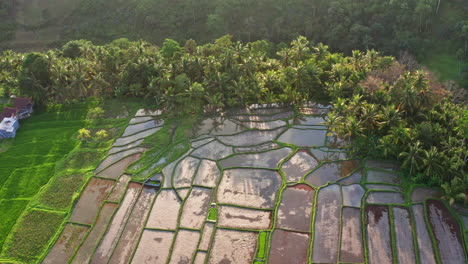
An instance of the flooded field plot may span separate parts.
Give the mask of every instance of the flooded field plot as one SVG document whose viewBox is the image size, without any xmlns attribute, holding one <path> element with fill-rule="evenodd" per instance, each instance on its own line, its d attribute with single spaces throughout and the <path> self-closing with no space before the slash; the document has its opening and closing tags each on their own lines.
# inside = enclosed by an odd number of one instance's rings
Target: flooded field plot
<svg viewBox="0 0 468 264">
<path fill-rule="evenodd" d="M 304 129 L 290 128 L 278 138 L 278 141 L 294 145 L 301 147 L 316 147 L 325 145 L 325 141 L 327 130 L 320 130 Z"/>
<path fill-rule="evenodd" d="M 286 158 L 293 151 L 289 148 L 283 148 L 264 152 L 255 154 L 241 154 L 235 155 L 221 161 L 220 164 L 223 168 L 242 167 L 268 168 L 273 169 L 277 167 L 280 161 Z"/>
<path fill-rule="evenodd" d="M 235 110 L 233 116 L 203 117 L 183 133 L 190 135 L 184 143 L 176 142 L 178 156 L 149 156 L 142 144 L 144 138 L 165 126 L 164 121 L 156 121 L 152 111 L 138 111 L 139 115 L 131 120 L 122 137 L 118 139 L 95 171 L 98 177 L 92 177 L 81 193 L 62 231 L 44 256 L 43 263 L 63 263 L 206 264 L 278 264 L 371 263 L 382 264 L 393 263 L 450 264 L 467 263 L 465 236 L 468 232 L 468 209 L 459 206 L 453 210 L 439 198 L 444 194 L 440 190 L 407 183 L 401 177 L 398 164 L 384 161 L 348 159 L 353 153 L 341 148 L 348 143 L 329 133 L 322 116 L 295 116 L 293 111 L 281 109 L 252 108 Z M 316 115 L 328 111 L 323 105 L 311 104 L 304 112 Z M 127 167 L 143 157 L 127 171 Z"/>
<path fill-rule="evenodd" d="M 82 193 L 78 202 L 75 206 L 71 217 L 70 218 L 71 221 L 76 222 L 87 224 L 92 224 L 92 223 L 98 212 L 102 203 L 110 192 L 115 183 L 115 181 L 96 178 L 92 178 Z"/>
<path fill-rule="evenodd" d="M 341 161 L 339 162 L 335 162 L 322 164 L 320 167 L 308 175 L 306 177 L 306 181 L 314 186 L 319 187 L 324 185 L 328 182 L 332 183 L 337 181 L 347 176 L 357 169 L 359 165 L 359 161 Z"/>
<path fill-rule="evenodd" d="M 252 263 L 254 258 L 255 251 L 257 242 L 258 233 L 253 232 L 239 231 L 223 229 L 217 229 L 216 231 L 212 248 L 208 263 L 212 264 L 225 263 Z"/>
<path fill-rule="evenodd" d="M 303 184 L 299 184 L 292 187 L 288 187 L 283 191 L 282 195 L 282 199 L 280 205 L 278 209 L 278 214 L 277 227 L 285 229 L 306 232 L 310 232 L 310 225 L 315 191 L 307 185 Z"/>
<path fill-rule="evenodd" d="M 55 263 L 66 263 L 73 254 L 77 246 L 78 246 L 88 230 L 89 226 L 78 225 L 69 223 L 65 227 L 57 241 L 43 262 L 48 264 Z"/>
<path fill-rule="evenodd" d="M 307 263 L 308 255 L 307 255 L 309 243 L 310 238 L 308 234 L 298 233 L 277 229 L 273 232 L 271 249 L 269 257 L 269 263 L 274 264 L 280 264 L 287 263 L 296 264 Z"/>
<path fill-rule="evenodd" d="M 132 261 L 132 263 L 137 264 L 165 264 L 168 258 L 175 234 L 176 233 L 168 231 L 150 230 L 144 230 L 144 231 Z"/>
<path fill-rule="evenodd" d="M 259 230 L 268 229 L 271 227 L 272 219 L 272 211 L 266 211 L 228 206 L 219 206 L 218 213 L 218 227 L 227 227 L 229 228 L 240 229 Z"/>
<path fill-rule="evenodd" d="M 232 169 L 224 171 L 224 174 L 219 186 L 217 198 L 220 203 L 230 204 L 258 208 L 270 209 L 274 207 L 276 200 L 277 192 L 281 186 L 282 181 L 280 174 L 274 171 L 257 169 Z"/>
<path fill-rule="evenodd" d="M 316 160 L 310 155 L 306 152 L 300 151 L 295 154 L 287 161 L 283 164 L 281 169 L 286 176 L 287 182 L 295 182 L 299 181 L 309 172 L 315 168 L 318 164 Z"/>
</svg>

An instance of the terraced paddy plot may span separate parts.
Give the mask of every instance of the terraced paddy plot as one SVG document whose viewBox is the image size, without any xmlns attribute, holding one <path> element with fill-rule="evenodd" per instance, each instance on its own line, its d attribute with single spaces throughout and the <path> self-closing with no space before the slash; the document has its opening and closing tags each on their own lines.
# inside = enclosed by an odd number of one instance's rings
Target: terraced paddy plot
<svg viewBox="0 0 468 264">
<path fill-rule="evenodd" d="M 358 170 L 354 172 L 353 172 L 350 176 L 343 178 L 337 182 L 343 185 L 356 184 L 357 184 L 361 183 L 362 179 L 362 170 Z"/>
<path fill-rule="evenodd" d="M 357 184 L 354 184 L 350 185 L 342 186 L 343 205 L 345 206 L 356 207 L 360 208 L 361 206 L 361 200 L 364 195 L 365 191 L 363 187 L 360 186 L 362 185 Z"/>
<path fill-rule="evenodd" d="M 119 240 L 115 248 L 109 263 L 128 263 L 137 245 L 139 237 L 141 233 L 155 196 L 156 192 L 154 188 L 150 187 L 144 187 L 139 197 L 134 206 L 130 216 L 127 222 Z"/>
<path fill-rule="evenodd" d="M 309 147 L 322 146 L 325 144 L 325 140 L 327 132 L 326 130 L 306 129 L 290 128 L 278 138 L 278 141 L 289 144 L 295 145 L 299 147 Z"/>
<path fill-rule="evenodd" d="M 367 188 L 370 190 L 382 190 L 398 192 L 403 192 L 403 188 L 401 186 L 397 186 L 384 184 L 367 184 L 366 187 Z"/>
<path fill-rule="evenodd" d="M 223 135 L 230 135 L 238 133 L 243 131 L 247 129 L 246 128 L 237 123 L 232 121 L 228 119 L 229 120 L 226 120 L 222 123 L 212 129 L 210 133 L 212 135 L 218 135 L 216 136 Z"/>
<path fill-rule="evenodd" d="M 395 232 L 396 245 L 398 260 L 399 263 L 416 263 L 416 258 L 414 248 L 411 218 L 410 213 L 408 209 L 403 207 L 393 207 L 393 217 Z"/>
<path fill-rule="evenodd" d="M 145 139 L 139 139 L 129 144 L 119 147 L 114 147 L 109 150 L 109 154 L 112 154 L 120 152 L 127 150 L 132 149 L 140 145 L 144 140 Z"/>
<path fill-rule="evenodd" d="M 71 263 L 77 264 L 82 263 L 88 263 L 92 255 L 93 250 L 98 245 L 99 241 L 103 235 L 106 230 L 107 226 L 118 206 L 118 204 L 112 203 L 105 203 L 100 211 L 99 216 L 90 232 L 87 236 L 83 243 L 79 248 L 76 254 Z M 61 263 L 65 263 L 65 261 Z"/>
<path fill-rule="evenodd" d="M 244 153 L 257 152 L 261 152 L 274 149 L 276 149 L 282 147 L 276 143 L 272 142 L 267 142 L 255 146 L 245 147 L 234 147 L 234 152 L 237 153 Z"/>
<path fill-rule="evenodd" d="M 335 134 L 331 134 L 333 135 L 327 135 L 326 142 L 326 146 L 330 148 L 335 148 L 339 149 L 341 148 L 345 148 L 349 143 L 348 141 L 339 137 Z"/>
<path fill-rule="evenodd" d="M 158 230 L 144 230 L 142 236 L 131 263 L 138 264 L 165 264 L 167 260 L 170 255 L 170 251 L 175 234 L 174 232 Z"/>
<path fill-rule="evenodd" d="M 375 192 L 373 191 L 368 194 L 366 201 L 371 204 L 403 204 L 405 203 L 405 199 L 403 194 L 398 192 Z"/>
<path fill-rule="evenodd" d="M 461 229 L 457 221 L 442 202 L 437 200 L 429 200 L 427 203 L 428 216 L 429 222 L 434 233 L 439 251 L 439 255 L 442 263 L 466 263 L 466 257 L 463 242 Z"/>
<path fill-rule="evenodd" d="M 263 122 L 281 119 L 287 119 L 294 115 L 294 111 L 284 111 L 286 112 L 282 112 L 268 115 L 241 115 L 231 117 L 241 121 L 258 121 Z"/>
<path fill-rule="evenodd" d="M 272 211 L 266 211 L 251 209 L 229 206 L 219 206 L 218 213 L 218 227 L 224 227 L 237 229 L 260 230 L 269 229 L 271 225 L 272 215 Z"/>
<path fill-rule="evenodd" d="M 366 227 L 368 250 L 368 259 L 369 263 L 393 263 L 392 247 L 390 231 L 390 227 L 389 210 L 387 206 L 375 205 L 370 205 L 365 208 Z"/>
<path fill-rule="evenodd" d="M 124 173 L 128 166 L 136 161 L 140 158 L 142 154 L 141 153 L 137 153 L 126 157 L 113 164 L 100 172 L 97 175 L 104 178 L 117 179 Z"/>
<path fill-rule="evenodd" d="M 119 202 L 121 199 L 126 190 L 126 188 L 131 179 L 131 175 L 125 174 L 121 176 L 115 185 L 111 193 L 107 198 L 106 200 L 108 201 L 115 202 Z"/>
<path fill-rule="evenodd" d="M 135 115 L 136 117 L 145 116 L 158 116 L 162 115 L 162 111 L 160 110 L 141 109 L 137 111 Z"/>
<path fill-rule="evenodd" d="M 148 116 L 144 116 L 142 117 L 138 116 L 133 118 L 129 121 L 130 126 L 132 124 L 134 124 L 146 122 L 152 120 L 154 120 L 154 117 Z"/>
<path fill-rule="evenodd" d="M 124 158 L 135 154 L 145 152 L 146 148 L 145 148 L 138 147 L 126 150 L 107 156 L 96 169 L 95 173 L 98 173 L 113 164 L 123 159 Z"/>
<path fill-rule="evenodd" d="M 282 199 L 278 211 L 277 227 L 289 230 L 304 232 L 310 232 L 310 225 L 315 191 L 309 186 L 305 184 L 299 184 L 294 186 L 285 188 L 282 194 Z"/>
<path fill-rule="evenodd" d="M 220 162 L 221 167 L 227 168 L 234 167 L 247 167 L 264 168 L 268 168 L 273 169 L 277 167 L 282 160 L 292 153 L 292 149 L 288 148 L 283 148 L 279 149 L 273 150 L 261 153 L 251 154 L 240 154 L 232 156 L 221 161 Z"/>
<path fill-rule="evenodd" d="M 65 227 L 57 241 L 42 263 L 46 264 L 59 263 L 66 263 L 73 254 L 77 246 L 78 246 L 88 230 L 89 227 L 87 226 L 68 223 Z"/>
<path fill-rule="evenodd" d="M 175 188 L 190 187 L 190 185 L 198 167 L 200 160 L 192 157 L 187 157 L 180 161 L 180 162 L 175 169 L 173 177 L 173 185 Z"/>
<path fill-rule="evenodd" d="M 198 242 L 200 238 L 200 232 L 191 230 L 179 230 L 176 238 L 172 252 L 172 255 L 169 263 L 179 264 L 188 263 L 186 264 L 192 263 L 197 247 Z"/>
<path fill-rule="evenodd" d="M 304 116 L 297 116 L 289 121 L 290 124 L 295 125 L 314 126 L 323 126 L 325 123 L 325 121 L 323 117 Z"/>
<path fill-rule="evenodd" d="M 198 251 L 196 254 L 196 255 L 195 259 L 193 263 L 196 264 L 204 264 L 206 260 L 207 254 L 207 253 L 202 251 Z"/>
<path fill-rule="evenodd" d="M 223 263 L 252 263 L 254 259 L 256 245 L 257 243 L 258 233 L 253 232 L 229 230 L 227 229 L 217 229 L 216 231 L 212 248 L 208 263 L 212 264 Z"/>
<path fill-rule="evenodd" d="M 211 189 L 196 187 L 194 187 L 185 202 L 182 213 L 180 222 L 180 226 L 183 227 L 193 229 L 201 229 L 206 218 L 208 214 L 208 210 L 210 203 L 210 199 L 212 191 Z"/>
<path fill-rule="evenodd" d="M 262 131 L 263 130 L 256 130 L 246 131 L 235 135 L 227 136 L 219 136 L 218 139 L 220 141 L 224 144 L 229 145 L 241 147 L 244 146 L 250 146 L 257 145 L 271 141 L 277 138 L 279 134 L 283 132 L 285 128 L 277 128 L 279 129 Z"/>
<path fill-rule="evenodd" d="M 427 263 L 429 264 L 436 263 L 433 247 L 429 233 L 424 217 L 424 209 L 423 205 L 413 205 L 412 207 L 416 229 L 416 236 L 418 244 L 419 256 L 421 263 Z"/>
<path fill-rule="evenodd" d="M 330 185 L 320 190 L 318 194 L 316 212 L 314 241 L 316 241 L 313 245 L 312 261 L 315 263 L 336 263 L 338 259 L 339 242 L 340 234 L 340 228 L 341 206 L 342 205 L 340 188 L 339 185 Z"/>
<path fill-rule="evenodd" d="M 281 186 L 281 176 L 275 171 L 256 169 L 230 169 L 224 171 L 224 174 L 218 188 L 217 198 L 219 203 L 238 205 L 248 207 L 267 209 L 271 209 L 274 207 L 276 200 L 277 192 Z"/>
<path fill-rule="evenodd" d="M 129 125 L 125 130 L 121 137 L 125 137 L 141 132 L 146 130 L 151 129 L 158 127 L 163 126 L 164 122 L 165 121 L 159 120 L 152 120 L 141 123 Z"/>
<path fill-rule="evenodd" d="M 309 244 L 309 234 L 298 233 L 282 230 L 277 228 L 273 233 L 272 239 L 272 243 L 270 252 L 269 257 L 269 263 L 274 264 L 282 264 L 286 263 L 295 264 L 307 263 L 308 255 L 307 255 Z"/>
<path fill-rule="evenodd" d="M 316 159 L 322 162 L 329 161 L 343 160 L 347 159 L 347 155 L 345 152 L 341 152 L 335 149 L 330 149 L 326 148 L 320 149 L 322 148 L 311 148 L 310 151 Z"/>
<path fill-rule="evenodd" d="M 6 199 L 30 198 L 36 194 L 42 186 L 46 184 L 49 180 L 54 171 L 55 164 L 45 164 L 45 165 L 29 167 L 30 168 L 20 168 L 13 170 L 11 174 L 5 182 L 0 190 L 0 200 Z"/>
<path fill-rule="evenodd" d="M 191 154 L 192 155 L 199 158 L 203 158 L 207 159 L 216 160 L 222 159 L 232 154 L 233 152 L 232 147 L 225 146 L 225 145 L 217 141 L 213 141 L 194 150 Z"/>
<path fill-rule="evenodd" d="M 202 250 L 207 251 L 209 248 L 212 240 L 213 234 L 214 229 L 215 231 L 215 224 L 213 223 L 207 222 L 204 227 L 203 229 L 202 236 L 199 246 L 199 249 Z"/>
<path fill-rule="evenodd" d="M 192 146 L 193 148 L 197 148 L 210 142 L 214 140 L 214 138 L 213 138 L 210 137 L 206 138 L 198 140 L 192 142 Z"/>
<path fill-rule="evenodd" d="M 109 228 L 97 248 L 92 260 L 93 263 L 107 263 L 109 260 L 118 242 L 127 221 L 129 217 L 137 199 L 141 188 L 141 185 L 132 182 L 129 186 L 124 198 L 123 199 L 119 208 L 113 218 L 111 223 L 109 224 Z"/>
<path fill-rule="evenodd" d="M 287 161 L 283 164 L 281 169 L 285 175 L 288 182 L 296 182 L 301 180 L 303 176 L 304 176 L 318 165 L 317 161 L 305 151 L 300 151 L 295 154 Z"/>
<path fill-rule="evenodd" d="M 202 160 L 198 169 L 193 183 L 196 185 L 210 187 L 214 187 L 216 186 L 221 175 L 221 173 L 218 167 L 217 166 L 216 162 L 208 160 Z"/>
<path fill-rule="evenodd" d="M 190 149 L 189 151 L 180 157 L 176 160 L 172 162 L 168 165 L 164 167 L 162 171 L 164 178 L 164 182 L 163 187 L 168 188 L 172 188 L 172 182 L 174 171 L 176 167 L 182 159 L 186 157 L 191 151 Z"/>
<path fill-rule="evenodd" d="M 352 172 L 358 168 L 359 162 L 355 160 L 351 161 L 344 161 L 328 163 L 323 164 L 317 169 L 308 175 L 306 176 L 305 180 L 309 183 L 316 187 L 325 186 L 328 182 L 332 183 L 337 181 L 347 176 Z"/>
<path fill-rule="evenodd" d="M 275 120 L 277 121 L 259 122 L 241 122 L 242 126 L 244 126 L 251 129 L 265 130 L 269 130 L 278 128 L 284 126 L 288 125 L 287 124 L 285 121 L 281 120 Z"/>
<path fill-rule="evenodd" d="M 385 171 L 369 170 L 367 173 L 367 182 L 383 183 L 392 184 L 401 184 L 401 178 L 398 174 L 390 172 Z"/>
<path fill-rule="evenodd" d="M 159 194 L 153 206 L 147 223 L 147 228 L 161 229 L 172 230 L 176 230 L 179 212 L 181 206 L 181 202 L 177 196 L 176 191 L 168 189 L 162 189 Z"/>
<path fill-rule="evenodd" d="M 147 137 L 155 133 L 161 129 L 161 127 L 157 127 L 155 128 L 149 129 L 132 135 L 130 136 L 118 138 L 114 143 L 113 146 L 123 146 L 129 144 L 133 142 Z"/>
<path fill-rule="evenodd" d="M 351 263 L 360 263 L 364 262 L 364 252 L 362 240 L 363 237 L 362 234 L 361 210 L 358 208 L 342 207 L 342 224 L 341 237 L 340 258 L 340 262 Z"/>
<path fill-rule="evenodd" d="M 414 203 L 418 202 L 422 202 L 429 198 L 440 198 L 443 194 L 442 190 L 440 189 L 433 188 L 427 187 L 415 187 L 412 192 L 411 195 L 411 201 Z"/>
<path fill-rule="evenodd" d="M 76 222 L 87 224 L 92 224 L 95 217 L 100 208 L 101 203 L 105 200 L 114 185 L 115 181 L 96 178 L 92 178 L 81 195 L 81 196 L 78 202 L 75 206 L 72 214 L 70 218 L 71 221 Z"/>
<path fill-rule="evenodd" d="M 224 120 L 223 118 L 219 117 L 217 118 L 210 118 L 202 120 L 194 125 L 193 129 L 192 130 L 192 135 L 195 137 L 208 134 L 213 128 L 221 124 Z"/>
</svg>

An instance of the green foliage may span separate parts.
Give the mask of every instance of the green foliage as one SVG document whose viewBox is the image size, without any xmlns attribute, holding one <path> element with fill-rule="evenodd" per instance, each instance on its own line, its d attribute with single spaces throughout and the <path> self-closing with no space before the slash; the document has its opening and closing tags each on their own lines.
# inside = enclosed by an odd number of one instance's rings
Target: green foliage
<svg viewBox="0 0 468 264">
<path fill-rule="evenodd" d="M 47 208 L 51 208 L 55 210 L 64 210 L 68 208 L 79 189 L 84 183 L 86 178 L 83 174 L 79 173 L 72 173 L 70 174 L 60 175 L 52 180 L 52 181 L 47 187 L 39 196 L 37 203 Z"/>
<path fill-rule="evenodd" d="M 78 133 L 77 138 L 82 141 L 85 141 L 90 139 L 91 137 L 91 131 L 87 129 L 83 128 L 78 131 Z"/>
<path fill-rule="evenodd" d="M 63 55 L 63 56 L 68 58 L 75 59 L 79 57 L 85 52 L 87 47 L 91 45 L 91 42 L 84 40 L 74 40 L 76 41 L 71 41 L 67 43 L 62 47 Z"/>
<path fill-rule="evenodd" d="M 87 116 L 88 119 L 98 119 L 104 117 L 104 110 L 100 107 L 94 107 L 89 110 Z"/>
<path fill-rule="evenodd" d="M 161 52 L 162 56 L 168 59 L 171 59 L 177 56 L 180 56 L 183 49 L 179 44 L 177 41 L 170 39 L 166 39 L 163 44 L 161 50 Z"/>
<path fill-rule="evenodd" d="M 16 222 L 16 221 L 22 213 L 29 201 L 25 200 L 18 200 L 12 201 L 4 200 L 0 200 L 0 215 L 3 215 L 0 219 L 0 248 L 2 247 L 5 240 L 8 234 L 13 226 Z"/>
<path fill-rule="evenodd" d="M 3 187 L 0 191 L 0 199 L 25 198 L 30 198 L 38 192 L 41 187 L 47 183 L 53 174 L 54 170 L 55 164 L 45 164 L 40 166 L 34 167 L 25 167 L 20 169 L 16 169 L 10 176 L 3 186 Z"/>
<path fill-rule="evenodd" d="M 5 251 L 4 252 L 5 257 L 15 260 L 28 263 L 37 262 L 40 255 L 61 224 L 66 215 L 54 212 L 30 209 L 21 220 L 13 233 L 12 240 L 4 246 Z"/>
<path fill-rule="evenodd" d="M 218 215 L 217 209 L 216 207 L 212 207 L 209 209 L 208 216 L 208 220 L 215 221 L 217 220 L 217 213 Z"/>
<path fill-rule="evenodd" d="M 18 86 L 19 90 L 22 95 L 29 96 L 33 97 L 36 102 L 41 103 L 47 100 L 46 95 L 46 88 L 51 82 L 50 77 L 51 79 L 49 68 L 49 60 L 45 54 L 37 53 L 29 53 L 24 60 L 22 64 L 22 68 L 20 74 L 18 78 Z"/>
<path fill-rule="evenodd" d="M 466 114 L 468 110 L 465 105 L 458 105 L 449 101 L 447 97 L 447 93 L 440 84 L 433 80 L 431 76 L 421 71 L 409 71 L 397 62 L 369 72 L 364 80 L 359 83 L 358 88 L 353 90 L 345 89 L 337 90 L 335 85 L 328 89 L 336 105 L 328 117 L 328 123 L 334 132 L 345 138 L 353 139 L 352 150 L 357 155 L 374 158 L 387 159 L 401 159 L 403 169 L 417 181 L 429 184 L 443 186 L 447 193 L 446 198 L 452 201 L 459 201 L 462 193 L 466 193 L 468 186 L 466 182 L 468 154 L 468 150 L 466 146 L 467 130 Z M 461 185 L 453 192 L 455 183 Z"/>
</svg>

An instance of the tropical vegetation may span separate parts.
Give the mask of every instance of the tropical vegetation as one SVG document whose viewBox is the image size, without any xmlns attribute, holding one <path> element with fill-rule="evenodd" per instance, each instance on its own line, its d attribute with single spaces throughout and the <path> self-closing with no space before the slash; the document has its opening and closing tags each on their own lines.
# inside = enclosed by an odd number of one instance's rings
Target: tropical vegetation
<svg viewBox="0 0 468 264">
<path fill-rule="evenodd" d="M 122 97 L 146 98 L 171 115 L 178 115 L 217 111 L 224 108 L 240 107 L 255 103 L 299 104 L 310 100 L 332 102 L 334 107 L 328 118 L 328 125 L 340 136 L 353 142 L 351 150 L 355 155 L 400 160 L 408 175 L 421 182 L 444 186 L 448 194 L 453 193 L 452 188 L 459 188 L 448 199 L 461 201 L 468 185 L 467 167 L 468 153 L 466 142 L 468 131 L 468 112 L 463 95 L 455 96 L 436 80 L 432 75 L 408 60 L 400 62 L 391 57 L 383 56 L 372 50 L 365 52 L 353 51 L 351 56 L 330 52 L 328 46 L 321 44 L 311 45 L 305 37 L 299 37 L 288 46 L 273 44 L 267 41 L 257 41 L 244 44 L 232 41 L 232 37 L 228 35 L 218 39 L 214 42 L 199 46 L 194 40 L 188 40 L 183 47 L 176 40 L 166 39 L 161 48 L 143 41 L 133 42 L 121 38 L 107 45 L 97 46 L 87 41 L 72 41 L 62 47 L 45 52 L 24 54 L 7 51 L 0 56 L 0 92 L 4 95 L 16 95 L 33 96 L 39 104 L 70 102 L 92 96 L 101 98 Z M 90 131 L 79 132 L 83 139 L 91 137 Z M 90 114 L 99 116 L 99 109 L 93 109 Z"/>
</svg>

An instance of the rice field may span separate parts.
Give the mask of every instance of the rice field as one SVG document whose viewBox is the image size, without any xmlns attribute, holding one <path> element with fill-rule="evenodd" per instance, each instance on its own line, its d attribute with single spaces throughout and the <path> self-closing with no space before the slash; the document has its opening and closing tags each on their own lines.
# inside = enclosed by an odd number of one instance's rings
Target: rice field
<svg viewBox="0 0 468 264">
<path fill-rule="evenodd" d="M 27 263 L 313 263 L 466 263 L 467 257 L 468 209 L 450 207 L 441 200 L 442 190 L 416 185 L 400 174 L 398 165 L 392 161 L 356 160 L 346 150 L 347 142 L 329 133 L 322 120 L 328 108 L 318 104 L 311 104 L 297 110 L 258 106 L 248 109 L 234 110 L 223 116 L 175 120 L 165 117 L 158 111 L 137 111 L 135 115 L 110 124 L 119 128 L 114 139 L 105 146 L 95 149 L 94 162 L 85 162 L 91 158 L 65 158 L 59 167 L 72 166 L 70 173 L 56 176 L 35 194 L 32 187 L 19 191 L 13 186 L 29 186 L 28 181 L 5 181 L 3 186 L 12 186 L 0 193 L 9 203 L 0 202 L 0 212 L 8 212 L 19 220 L 0 220 L 15 227 L 10 231 L 0 230 L 7 233 L 2 253 L 3 260 Z M 12 170 L 20 180 L 31 170 L 44 175 L 56 154 L 52 153 L 32 161 L 30 166 Z M 68 198 L 53 199 L 52 190 L 63 192 Z M 46 244 L 26 245 L 25 238 L 35 241 L 50 241 Z M 74 149 L 77 157 L 82 157 L 87 148 Z M 41 231 L 30 234 L 36 220 Z M 37 177 L 37 182 L 45 182 L 45 176 Z"/>
</svg>

